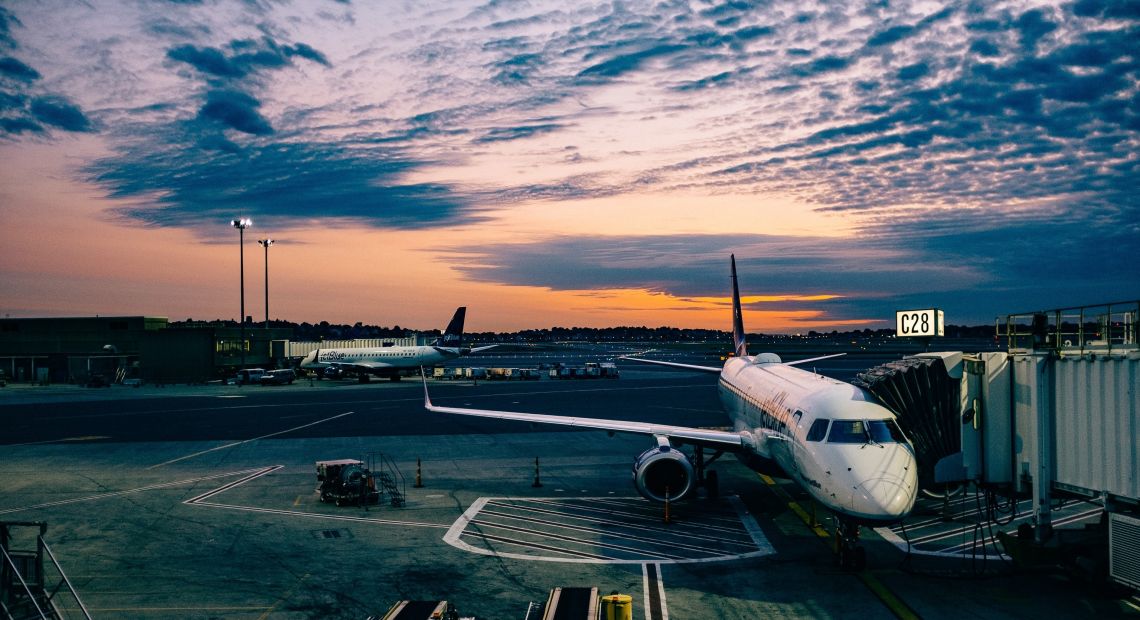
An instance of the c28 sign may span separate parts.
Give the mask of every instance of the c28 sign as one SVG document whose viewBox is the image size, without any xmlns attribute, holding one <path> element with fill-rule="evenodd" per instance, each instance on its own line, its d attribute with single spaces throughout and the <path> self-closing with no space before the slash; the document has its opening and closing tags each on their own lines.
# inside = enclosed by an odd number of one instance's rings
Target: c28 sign
<svg viewBox="0 0 1140 620">
<path fill-rule="evenodd" d="M 943 311 L 936 309 L 896 311 L 896 337 L 923 337 L 944 336 Z"/>
</svg>

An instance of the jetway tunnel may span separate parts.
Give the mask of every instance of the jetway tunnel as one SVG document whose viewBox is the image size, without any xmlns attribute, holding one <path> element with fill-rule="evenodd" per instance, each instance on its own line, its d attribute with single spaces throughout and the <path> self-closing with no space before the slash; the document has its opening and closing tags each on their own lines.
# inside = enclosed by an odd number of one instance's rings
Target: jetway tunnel
<svg viewBox="0 0 1140 620">
<path fill-rule="evenodd" d="M 857 375 L 852 383 L 869 391 L 898 416 L 900 426 L 914 445 L 919 471 L 920 488 L 929 493 L 944 493 L 944 485 L 936 482 L 935 471 L 938 461 L 962 451 L 961 427 L 963 415 L 961 411 L 961 369 L 956 367 L 957 377 L 952 376 L 941 353 L 927 356 L 910 357 L 877 366 Z"/>
</svg>

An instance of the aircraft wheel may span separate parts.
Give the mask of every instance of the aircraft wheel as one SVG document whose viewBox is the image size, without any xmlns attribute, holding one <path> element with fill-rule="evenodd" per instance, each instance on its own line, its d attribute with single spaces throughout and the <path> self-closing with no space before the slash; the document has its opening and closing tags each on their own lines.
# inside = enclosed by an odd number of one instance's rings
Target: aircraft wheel
<svg viewBox="0 0 1140 620">
<path fill-rule="evenodd" d="M 713 470 L 706 473 L 705 484 L 707 494 L 709 499 L 717 499 L 719 496 L 719 481 L 717 471 Z"/>
</svg>

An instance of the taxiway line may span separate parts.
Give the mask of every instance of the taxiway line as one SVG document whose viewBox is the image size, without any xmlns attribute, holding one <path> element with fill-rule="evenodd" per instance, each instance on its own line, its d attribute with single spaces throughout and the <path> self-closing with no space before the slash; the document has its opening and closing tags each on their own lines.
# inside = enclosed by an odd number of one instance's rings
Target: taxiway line
<svg viewBox="0 0 1140 620">
<path fill-rule="evenodd" d="M 157 464 L 147 468 L 148 470 L 157 468 L 199 456 L 215 451 L 234 447 L 255 441 L 289 433 L 298 430 L 340 418 L 354 413 L 354 411 L 350 411 L 340 414 L 288 429 L 253 438 L 216 447 L 205 450 Z"/>
</svg>

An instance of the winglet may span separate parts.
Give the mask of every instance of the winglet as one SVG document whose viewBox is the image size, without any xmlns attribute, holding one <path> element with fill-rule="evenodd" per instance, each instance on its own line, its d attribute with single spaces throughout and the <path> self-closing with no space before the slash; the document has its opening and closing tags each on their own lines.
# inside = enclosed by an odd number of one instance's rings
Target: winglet
<svg viewBox="0 0 1140 620">
<path fill-rule="evenodd" d="M 743 323 L 741 304 L 738 285 L 735 258 L 734 254 L 731 256 L 731 273 L 733 293 L 733 327 L 734 355 L 739 358 L 747 357 L 747 346 Z"/>
</svg>

